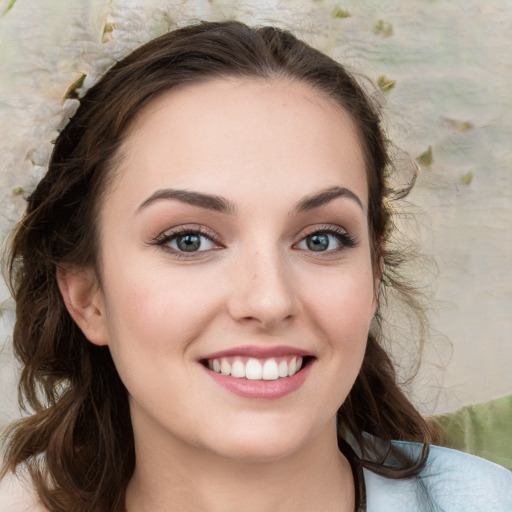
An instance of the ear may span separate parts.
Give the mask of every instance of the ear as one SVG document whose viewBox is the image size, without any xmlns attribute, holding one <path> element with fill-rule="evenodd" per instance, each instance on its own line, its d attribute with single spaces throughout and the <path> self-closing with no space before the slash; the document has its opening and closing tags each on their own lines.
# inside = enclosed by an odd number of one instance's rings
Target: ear
<svg viewBox="0 0 512 512">
<path fill-rule="evenodd" d="M 58 285 L 68 312 L 89 341 L 96 345 L 102 346 L 108 344 L 107 327 L 105 321 L 105 314 L 103 296 L 98 284 L 95 272 L 92 268 L 84 269 L 58 265 L 56 274 Z"/>
</svg>

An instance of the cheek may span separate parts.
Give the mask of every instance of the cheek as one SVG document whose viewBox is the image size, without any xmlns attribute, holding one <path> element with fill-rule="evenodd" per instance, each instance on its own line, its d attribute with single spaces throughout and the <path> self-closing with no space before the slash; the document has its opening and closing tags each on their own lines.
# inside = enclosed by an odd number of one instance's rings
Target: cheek
<svg viewBox="0 0 512 512">
<path fill-rule="evenodd" d="M 374 286 L 372 273 L 368 271 L 366 265 L 361 268 L 348 270 L 340 269 L 320 277 L 316 276 L 313 281 L 306 282 L 304 286 L 310 298 L 309 302 L 316 310 L 315 318 L 329 328 L 334 329 L 338 328 L 343 331 L 352 331 L 356 332 L 368 330 L 374 311 Z"/>
<path fill-rule="evenodd" d="M 365 353 L 369 328 L 373 314 L 373 278 L 365 265 L 348 265 L 344 268 L 337 268 L 327 272 L 315 272 L 315 278 L 305 276 L 302 281 L 306 324 L 303 331 L 308 332 L 319 341 L 319 367 L 321 371 L 314 375 L 311 399 L 315 413 L 322 416 L 325 420 L 334 416 L 350 392 L 360 370 Z"/>
<path fill-rule="evenodd" d="M 347 386 L 351 386 L 358 372 L 364 356 L 368 334 L 374 310 L 374 288 L 372 275 L 364 267 L 358 270 L 348 271 L 338 270 L 330 275 L 326 275 L 314 282 L 305 283 L 305 296 L 310 297 L 307 301 L 308 317 L 313 324 L 312 328 L 326 342 L 322 344 L 328 357 L 332 359 L 335 363 L 331 368 L 333 372 L 338 372 L 338 381 L 346 393 Z"/>
<path fill-rule="evenodd" d="M 193 279 L 188 273 L 171 272 L 166 268 L 147 268 L 141 271 L 144 266 L 141 262 L 137 268 L 124 268 L 122 272 L 110 271 L 106 285 L 106 314 L 111 350 L 120 352 L 125 347 L 129 347 L 132 354 L 136 351 L 142 352 L 144 358 L 152 357 L 156 359 L 166 353 L 181 351 L 196 338 L 211 315 L 216 303 L 212 293 L 205 293 L 204 281 L 197 277 Z"/>
<path fill-rule="evenodd" d="M 169 394 L 169 390 L 176 389 L 176 383 L 187 379 L 188 367 L 182 363 L 197 334 L 198 318 L 198 309 L 193 307 L 186 294 L 162 279 L 157 280 L 136 278 L 119 280 L 116 287 L 112 279 L 116 276 L 111 274 L 109 281 L 111 286 L 106 308 L 110 352 L 120 377 L 135 403 L 144 404 L 144 408 L 161 408 L 160 399 L 161 393 Z M 172 401 L 178 403 L 178 398 L 174 397 Z"/>
</svg>

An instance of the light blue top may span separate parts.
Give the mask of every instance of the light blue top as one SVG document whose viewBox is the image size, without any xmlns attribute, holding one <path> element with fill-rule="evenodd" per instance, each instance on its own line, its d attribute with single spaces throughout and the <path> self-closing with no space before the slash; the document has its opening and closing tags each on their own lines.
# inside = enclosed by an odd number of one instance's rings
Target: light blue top
<svg viewBox="0 0 512 512">
<path fill-rule="evenodd" d="M 367 500 L 367 512 L 512 512 L 512 472 L 502 467 L 475 456 L 447 448 L 431 446 L 426 466 L 418 478 L 403 480 L 394 480 L 381 477 L 368 470 L 364 470 Z M 421 449 L 421 445 L 415 443 L 393 442 L 413 455 Z"/>
</svg>

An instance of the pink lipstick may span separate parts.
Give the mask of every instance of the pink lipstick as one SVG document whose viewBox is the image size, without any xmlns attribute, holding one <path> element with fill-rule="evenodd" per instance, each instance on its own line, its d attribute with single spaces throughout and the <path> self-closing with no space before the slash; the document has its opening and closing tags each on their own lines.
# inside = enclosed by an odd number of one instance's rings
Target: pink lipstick
<svg viewBox="0 0 512 512">
<path fill-rule="evenodd" d="M 218 384 L 237 395 L 245 398 L 262 399 L 276 399 L 281 398 L 295 391 L 303 384 L 309 373 L 314 357 L 310 352 L 292 347 L 284 346 L 269 347 L 253 346 L 245 346 L 213 353 L 200 361 L 210 377 Z"/>
</svg>

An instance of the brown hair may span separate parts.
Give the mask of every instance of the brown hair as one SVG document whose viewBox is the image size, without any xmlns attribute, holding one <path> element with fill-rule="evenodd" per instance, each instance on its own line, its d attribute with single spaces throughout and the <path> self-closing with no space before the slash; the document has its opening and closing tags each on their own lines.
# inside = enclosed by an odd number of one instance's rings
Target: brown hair
<svg viewBox="0 0 512 512">
<path fill-rule="evenodd" d="M 122 509 L 125 489 L 135 465 L 134 447 L 127 395 L 107 348 L 90 344 L 68 314 L 57 285 L 56 268 L 64 263 L 97 268 L 98 247 L 97 218 L 102 198 L 115 172 L 116 154 L 127 128 L 137 113 L 158 95 L 172 88 L 217 78 L 244 77 L 259 79 L 284 78 L 306 83 L 335 102 L 350 115 L 357 129 L 364 153 L 369 187 L 369 220 L 374 268 L 384 269 L 380 294 L 385 294 L 387 285 L 406 292 L 408 303 L 422 315 L 408 288 L 401 287 L 397 271 L 399 260 L 386 247 L 393 223 L 386 201 L 392 193 L 385 182 L 390 163 L 378 110 L 353 77 L 339 64 L 286 32 L 273 27 L 251 28 L 239 22 L 201 23 L 170 32 L 140 47 L 115 65 L 81 98 L 80 107 L 56 141 L 48 171 L 30 197 L 26 214 L 14 233 L 8 267 L 11 288 L 17 304 L 17 319 L 14 331 L 14 348 L 23 366 L 19 387 L 20 403 L 35 412 L 10 426 L 4 472 L 26 463 L 41 500 L 50 511 L 109 511 Z M 384 476 L 401 478 L 416 475 L 426 460 L 426 449 L 418 460 L 399 459 L 399 464 L 389 464 L 371 435 L 389 448 L 391 439 L 430 442 L 429 427 L 398 386 L 393 364 L 380 343 L 381 331 L 378 313 L 368 340 L 363 366 L 349 395 L 338 414 L 341 450 L 347 449 L 343 438 L 348 434 L 356 442 L 360 464 Z"/>
</svg>

